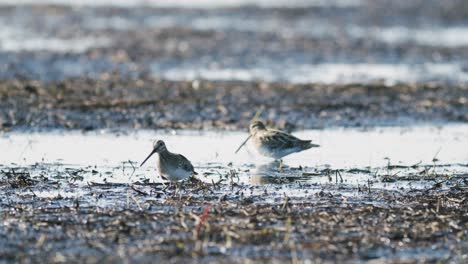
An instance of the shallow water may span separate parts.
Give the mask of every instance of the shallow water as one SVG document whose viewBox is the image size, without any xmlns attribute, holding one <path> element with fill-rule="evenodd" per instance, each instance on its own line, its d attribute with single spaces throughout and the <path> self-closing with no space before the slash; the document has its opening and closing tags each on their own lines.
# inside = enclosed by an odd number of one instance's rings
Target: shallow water
<svg viewBox="0 0 468 264">
<path fill-rule="evenodd" d="M 246 68 L 240 66 L 236 68 L 225 67 L 221 68 L 195 63 L 187 63 L 187 66 L 181 65 L 175 66 L 165 66 L 158 63 L 153 64 L 154 73 L 156 76 L 161 75 L 165 78 L 171 80 L 191 80 L 195 79 L 214 80 L 268 81 L 272 82 L 276 81 L 294 83 L 323 83 L 327 84 L 344 83 L 364 83 L 380 81 L 390 85 L 403 82 L 414 82 L 421 83 L 433 81 L 452 82 L 458 82 L 463 83 L 468 82 L 468 74 L 460 64 L 441 63 L 417 64 L 412 65 L 404 64 L 340 63 L 306 64 L 291 62 L 290 67 L 284 69 L 284 65 L 279 65 L 272 61 L 266 63 L 259 60 L 258 65 L 253 64 Z"/>
<path fill-rule="evenodd" d="M 41 161 L 52 163 L 57 162 L 79 165 L 94 165 L 99 164 L 115 166 L 129 160 L 137 162 L 143 159 L 151 149 L 153 140 L 160 139 L 164 140 L 172 152 L 183 153 L 195 163 L 202 164 L 217 162 L 222 164 L 233 163 L 239 165 L 255 163 L 264 163 L 271 160 L 259 157 L 251 150 L 244 149 L 234 155 L 234 151 L 246 137 L 248 133 L 240 132 L 212 131 L 163 131 L 138 130 L 140 131 L 116 132 L 107 131 L 93 132 L 25 132 L 3 133 L 0 139 L 0 148 L 9 150 L 8 155 L 2 154 L 0 160 L 1 164 L 15 164 L 28 165 Z M 322 147 L 287 156 L 284 160 L 289 166 L 321 166 L 325 165 L 348 168 L 372 166 L 382 166 L 387 164 L 386 157 L 394 164 L 412 165 L 419 162 L 430 163 L 435 156 L 441 163 L 465 163 L 468 158 L 468 124 L 454 124 L 440 127 L 432 125 L 413 127 L 387 127 L 367 129 L 351 128 L 338 128 L 300 131 L 293 133 L 298 137 L 311 140 Z"/>
<path fill-rule="evenodd" d="M 0 132 L 0 235 L 9 239 L 0 240 L 0 262 L 67 262 L 231 262 L 292 262 L 310 259 L 314 262 L 360 263 L 369 261 L 466 263 L 466 189 L 468 177 L 468 123 L 436 125 L 437 120 L 466 120 L 463 89 L 450 87 L 444 84 L 468 83 L 468 19 L 458 0 L 437 1 L 295 0 L 174 0 L 86 0 L 82 1 L 60 0 L 0 0 L 0 80 L 15 79 L 2 86 L 25 95 L 25 101 L 39 99 L 37 108 L 19 100 L 6 100 L 15 108 L 3 107 L 5 122 L 0 115 L 0 127 L 14 132 Z M 278 163 L 259 156 L 248 146 L 235 155 L 234 151 L 247 135 L 245 131 L 218 131 L 122 130 L 147 123 L 144 127 L 196 119 L 191 125 L 207 120 L 224 120 L 235 128 L 249 116 L 238 112 L 234 126 L 226 114 L 215 115 L 217 103 L 229 107 L 244 98 L 215 93 L 218 100 L 205 111 L 183 101 L 160 111 L 151 104 L 139 109 L 140 100 L 145 95 L 156 96 L 149 87 L 163 90 L 171 85 L 173 94 L 185 94 L 185 83 L 153 81 L 152 77 L 179 80 L 192 79 L 276 81 L 291 83 L 356 83 L 443 82 L 441 86 L 423 85 L 425 97 L 401 95 L 413 108 L 353 92 L 354 85 L 341 96 L 330 96 L 321 112 L 337 111 L 319 122 L 309 120 L 306 112 L 295 113 L 296 108 L 282 105 L 267 116 L 277 122 L 300 119 L 299 126 L 314 127 L 335 124 L 333 120 L 358 120 L 353 125 L 367 124 L 374 128 L 331 128 L 293 132 L 300 138 L 311 139 L 322 147 L 287 156 L 281 171 Z M 170 150 L 187 156 L 194 164 L 202 182 L 187 182 L 178 188 L 166 185 L 157 175 L 154 156 L 143 168 L 138 167 L 157 139 L 165 140 Z M 69 98 L 73 109 L 68 113 L 67 95 L 56 97 L 60 104 L 53 107 L 44 94 L 49 84 L 24 81 L 29 80 L 55 81 L 70 78 L 108 79 L 111 73 L 123 79 L 108 82 L 66 81 L 49 90 L 53 93 L 75 87 L 83 89 L 81 97 Z M 113 101 L 101 110 L 98 102 L 108 94 L 119 99 L 134 83 L 126 78 L 149 84 L 128 94 L 128 107 L 114 107 Z M 414 120 L 432 120 L 432 124 L 402 127 L 378 127 L 389 118 L 398 119 L 393 124 L 414 124 L 408 113 L 422 114 Z M 87 132 L 72 130 L 29 132 L 44 127 L 68 127 L 88 128 L 107 127 L 121 129 Z M 377 85 L 377 94 L 383 99 L 397 98 L 404 89 L 380 94 L 381 85 Z M 373 107 L 380 102 L 386 102 L 379 111 L 360 112 L 359 108 Z M 230 87 L 256 84 L 247 83 L 220 84 L 221 89 L 231 92 Z M 41 122 L 55 118 L 65 121 L 56 123 Z M 74 106 L 76 98 L 86 100 Z M 36 114 L 34 107 L 47 113 Z M 172 116 L 161 121 L 160 115 Z M 200 82 L 205 86 L 219 84 Z M 33 113 L 23 118 L 24 111 Z M 215 127 L 224 127 L 224 121 Z"/>
<path fill-rule="evenodd" d="M 106 72 L 117 72 L 126 76 L 134 76 L 136 72 L 150 72 L 153 77 L 180 80 L 204 79 L 213 80 L 275 81 L 295 83 L 355 83 L 382 82 L 389 84 L 404 82 L 417 82 L 468 83 L 468 78 L 466 53 L 468 28 L 466 19 L 453 21 L 449 16 L 434 15 L 431 10 L 438 10 L 439 3 L 427 3 L 419 9 L 403 3 L 388 4 L 363 1 L 268 1 L 258 0 L 210 1 L 90 1 L 80 2 L 53 0 L 39 3 L 35 1 L 0 1 L 1 22 L 0 37 L 0 78 L 9 79 L 19 75 L 24 78 L 50 81 L 83 76 L 95 78 Z M 110 54 L 101 54 L 102 49 L 124 49 L 133 60 L 121 60 Z M 148 38 L 122 39 L 126 32 L 149 31 Z M 389 10 L 385 17 L 377 20 L 372 14 L 379 10 Z M 151 32 L 161 30 L 168 36 L 153 36 Z M 48 4 L 64 5 L 54 11 L 52 7 L 44 8 Z M 69 27 L 76 28 L 76 34 L 64 29 Z M 157 38 L 158 46 L 151 42 L 153 38 Z M 44 6 L 43 10 L 30 4 Z M 152 55 L 139 57 L 139 53 Z M 203 38 L 214 33 L 215 37 Z M 9 10 L 11 4 L 18 5 Z M 421 13 L 414 14 L 413 9 Z"/>
<path fill-rule="evenodd" d="M 147 179 L 157 182 L 161 181 L 156 172 L 153 158 L 144 167 L 138 168 L 139 164 L 152 149 L 152 140 L 163 139 L 171 151 L 183 154 L 190 159 L 200 174 L 201 179 L 208 182 L 217 181 L 224 177 L 235 181 L 253 185 L 302 182 L 316 184 L 342 183 L 348 186 L 365 185 L 372 181 L 374 188 L 385 188 L 392 189 L 404 187 L 419 188 L 433 185 L 433 180 L 426 182 L 422 181 L 436 175 L 465 175 L 468 171 L 468 124 L 453 124 L 440 127 L 431 125 L 412 127 L 385 127 L 366 130 L 351 128 L 300 131 L 293 133 L 301 138 L 311 139 L 322 147 L 287 156 L 284 160 L 284 170 L 279 172 L 279 164 L 260 156 L 248 145 L 237 154 L 233 152 L 246 137 L 245 132 L 197 131 L 153 131 L 145 130 L 121 132 L 102 131 L 85 133 L 77 132 L 4 133 L 0 138 L 0 148 L 9 150 L 0 154 L 0 162 L 4 168 L 21 167 L 29 167 L 37 174 L 62 175 L 80 174 L 85 182 L 103 182 L 126 183 Z M 386 176 L 402 176 L 409 177 L 417 182 L 382 180 Z M 295 193 L 286 183 L 284 191 Z"/>
<path fill-rule="evenodd" d="M 321 147 L 286 157 L 283 171 L 279 173 L 277 165 L 244 149 L 235 156 L 234 150 L 246 136 L 246 132 L 198 131 L 155 131 L 145 130 L 118 132 L 104 131 L 84 133 L 77 131 L 6 133 L 0 135 L 0 164 L 1 211 L 5 219 L 0 226 L 0 232 L 12 238 L 0 241 L 1 248 L 11 259 L 38 255 L 49 260 L 56 251 L 70 259 L 97 254 L 116 256 L 112 252 L 120 251 L 118 258 L 135 258 L 135 252 L 154 260 L 165 254 L 174 255 L 173 246 L 181 245 L 190 250 L 194 230 L 198 230 L 198 219 L 206 213 L 208 225 L 203 232 L 221 233 L 226 231 L 210 229 L 220 227 L 230 231 L 236 239 L 229 245 L 223 240 L 211 240 L 203 245 L 204 259 L 235 259 L 242 262 L 247 258 L 269 257 L 289 259 L 289 251 L 279 250 L 286 236 L 294 237 L 298 258 L 317 259 L 317 256 L 334 260 L 336 254 L 327 252 L 331 248 L 355 247 L 352 263 L 361 263 L 373 259 L 396 261 L 440 260 L 455 259 L 455 263 L 462 262 L 465 242 L 463 221 L 464 201 L 468 171 L 468 124 L 453 124 L 440 127 L 432 125 L 408 127 L 379 127 L 368 130 L 351 128 L 297 131 L 298 137 L 314 139 Z M 187 182 L 178 188 L 161 184 L 151 163 L 140 169 L 137 164 L 149 153 L 153 139 L 165 139 L 170 150 L 182 153 L 193 161 L 202 183 Z M 17 252 L 25 242 L 30 253 L 23 256 Z M 316 243 L 319 253 L 311 246 L 309 237 L 317 237 Z M 165 244 L 156 251 L 142 250 L 141 244 L 153 248 Z M 93 244 L 88 246 L 91 240 L 100 242 L 98 252 Z M 346 250 L 340 259 L 348 260 L 350 253 Z M 259 240 L 258 236 L 264 233 L 271 234 Z M 117 240 L 111 231 L 120 232 Z M 177 256 L 188 253 L 179 249 Z M 255 234 L 246 239 L 244 233 Z M 375 242 L 367 237 L 376 237 Z"/>
<path fill-rule="evenodd" d="M 144 6 L 167 7 L 201 8 L 212 8 L 235 7 L 245 5 L 252 5 L 264 7 L 278 7 L 293 6 L 297 7 L 318 6 L 334 6 L 341 7 L 357 6 L 362 2 L 359 0 L 334 0 L 330 1 L 316 0 L 295 0 L 291 1 L 283 0 L 229 0 L 222 1 L 210 0 L 199 0 L 195 1 L 187 0 L 178 0 L 174 1 L 170 0 L 137 0 L 133 1 L 119 0 L 100 0 L 96 1 L 90 0 L 81 1 L 59 0 L 47 0 L 45 1 L 41 1 L 41 4 L 59 4 L 81 6 L 116 6 L 127 7 Z M 37 4 L 37 1 L 25 0 L 14 1 L 8 0 L 1 0 L 0 4 Z"/>
</svg>

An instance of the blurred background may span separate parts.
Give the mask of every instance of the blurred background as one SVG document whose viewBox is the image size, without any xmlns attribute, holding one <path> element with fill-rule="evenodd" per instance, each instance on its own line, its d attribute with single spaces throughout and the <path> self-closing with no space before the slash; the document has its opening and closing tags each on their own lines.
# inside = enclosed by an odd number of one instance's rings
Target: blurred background
<svg viewBox="0 0 468 264">
<path fill-rule="evenodd" d="M 0 0 L 0 201 L 0 234 L 9 239 L 0 239 L 0 260 L 23 262 L 138 262 L 159 263 L 272 262 L 300 263 L 307 259 L 314 263 L 468 263 L 467 203 L 468 187 L 468 0 L 80 0 Z M 257 156 L 248 146 L 235 155 L 235 149 L 245 140 L 250 120 L 259 117 L 269 126 L 285 130 L 322 147 L 285 157 L 283 168 Z M 193 163 L 203 183 L 189 183 L 179 191 L 163 186 L 153 159 L 142 168 L 138 166 L 148 153 L 155 139 L 165 140 L 170 150 L 184 155 Z"/>
<path fill-rule="evenodd" d="M 124 78 L 158 78 L 170 80 L 229 80 L 304 83 L 421 83 L 466 84 L 468 80 L 468 0 L 371 0 L 288 0 L 197 0 L 137 0 L 133 1 L 89 0 L 78 1 L 64 0 L 1 0 L 0 5 L 0 80 L 27 80 L 54 81 L 77 77 L 104 78 L 110 74 L 118 74 Z"/>
</svg>

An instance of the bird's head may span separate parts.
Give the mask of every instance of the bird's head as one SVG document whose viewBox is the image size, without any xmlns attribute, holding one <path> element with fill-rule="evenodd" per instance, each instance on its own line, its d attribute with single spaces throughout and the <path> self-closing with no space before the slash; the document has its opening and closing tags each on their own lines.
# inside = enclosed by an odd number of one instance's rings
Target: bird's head
<svg viewBox="0 0 468 264">
<path fill-rule="evenodd" d="M 153 152 L 160 153 L 166 151 L 167 149 L 165 144 L 164 141 L 160 140 L 157 140 L 153 142 Z"/>
<path fill-rule="evenodd" d="M 267 129 L 263 122 L 257 120 L 252 122 L 251 122 L 249 126 L 249 131 L 251 135 L 252 135 L 259 131 Z"/>
<path fill-rule="evenodd" d="M 144 166 L 143 165 L 153 154 L 157 153 L 161 153 L 167 151 L 166 145 L 165 145 L 164 141 L 160 140 L 155 140 L 153 144 L 153 149 L 149 155 L 147 157 L 141 164 L 140 166 Z"/>
</svg>

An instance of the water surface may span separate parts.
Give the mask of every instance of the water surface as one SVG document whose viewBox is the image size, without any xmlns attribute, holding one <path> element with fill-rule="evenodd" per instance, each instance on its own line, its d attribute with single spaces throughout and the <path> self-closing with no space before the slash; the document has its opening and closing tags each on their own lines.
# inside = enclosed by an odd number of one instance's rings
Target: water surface
<svg viewBox="0 0 468 264">
<path fill-rule="evenodd" d="M 393 127 L 375 128 L 367 130 L 353 128 L 298 131 L 294 134 L 301 138 L 311 139 L 322 147 L 312 149 L 288 156 L 284 160 L 284 170 L 279 172 L 279 164 L 260 156 L 248 145 L 237 154 L 233 152 L 246 137 L 245 132 L 191 131 L 159 131 L 141 130 L 115 133 L 107 131 L 83 133 L 78 132 L 4 133 L 0 138 L 0 147 L 9 151 L 0 155 L 0 161 L 5 168 L 19 166 L 29 166 L 33 169 L 55 171 L 55 174 L 67 174 L 74 170 L 85 169 L 84 181 L 106 181 L 120 183 L 133 182 L 139 180 L 162 181 L 157 175 L 153 157 L 144 167 L 138 168 L 139 164 L 152 149 L 152 142 L 158 138 L 165 141 L 170 151 L 183 154 L 191 160 L 202 179 L 209 182 L 217 180 L 234 171 L 236 180 L 249 184 L 264 184 L 281 182 L 281 180 L 323 184 L 340 182 L 354 186 L 368 184 L 369 179 L 373 181 L 375 187 L 385 188 L 408 187 L 408 182 L 387 183 L 381 177 L 392 176 L 411 176 L 421 180 L 429 179 L 437 175 L 465 175 L 468 171 L 468 126 L 464 124 L 454 124 L 441 127 L 431 125 L 412 127 Z M 433 184 L 432 180 L 428 182 L 420 182 L 419 187 Z M 327 172 L 340 171 L 340 175 Z"/>
<path fill-rule="evenodd" d="M 95 78 L 106 72 L 117 72 L 125 76 L 134 76 L 136 72 L 150 73 L 153 77 L 175 80 L 207 79 L 212 80 L 276 81 L 294 83 L 356 83 L 383 82 L 389 84 L 404 82 L 457 84 L 468 83 L 467 60 L 468 41 L 466 37 L 468 20 L 459 17 L 455 3 L 426 2 L 420 6 L 404 1 L 382 2 L 349 0 L 333 1 L 267 1 L 261 0 L 203 1 L 80 1 L 51 0 L 47 1 L 0 1 L 0 64 L 2 68 L 0 78 L 9 79 L 17 77 L 50 81 L 83 76 Z M 442 8 L 454 13 L 446 16 L 433 12 Z M 375 13 L 386 14 L 375 18 Z"/>
</svg>

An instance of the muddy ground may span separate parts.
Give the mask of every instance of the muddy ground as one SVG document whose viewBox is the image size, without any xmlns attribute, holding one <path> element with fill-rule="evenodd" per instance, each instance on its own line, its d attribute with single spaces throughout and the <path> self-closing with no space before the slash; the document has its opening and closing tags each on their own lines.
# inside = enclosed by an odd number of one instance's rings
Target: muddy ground
<svg viewBox="0 0 468 264">
<path fill-rule="evenodd" d="M 198 128 L 243 129 L 258 109 L 264 107 L 263 118 L 284 129 L 317 128 L 331 126 L 403 125 L 424 122 L 468 121 L 468 87 L 464 77 L 467 68 L 468 50 L 466 45 L 453 45 L 445 35 L 434 40 L 447 38 L 446 42 L 432 42 L 410 39 L 386 41 L 379 35 L 380 31 L 408 29 L 413 36 L 425 30 L 463 29 L 466 24 L 467 5 L 463 0 L 443 1 L 396 1 L 363 1 L 358 6 L 339 7 L 332 5 L 282 8 L 278 7 L 261 8 L 247 5 L 236 8 L 178 8 L 46 5 L 0 5 L 0 20 L 6 28 L 0 34 L 0 130 L 67 128 L 90 130 L 104 128 Z M 369 82 L 364 78 L 351 85 L 296 84 L 286 76 L 278 81 L 269 81 L 269 76 L 261 76 L 251 81 L 209 81 L 194 77 L 187 81 L 171 79 L 168 73 L 183 69 L 238 69 L 255 72 L 257 68 L 269 70 L 271 75 L 280 75 L 289 68 L 300 70 L 303 65 L 337 64 L 406 65 L 413 67 L 435 64 L 460 65 L 461 69 L 448 75 L 425 76 L 421 82 L 413 81 L 390 85 L 384 79 Z"/>
<path fill-rule="evenodd" d="M 357 187 L 335 180 L 335 172 L 322 171 L 310 177 L 331 177 L 329 184 L 310 184 L 303 180 L 287 180 L 279 182 L 280 177 L 266 185 L 238 184 L 236 172 L 223 173 L 221 180 L 211 181 L 209 173 L 203 182 L 187 182 L 179 189 L 159 183 L 150 184 L 137 181 L 132 184 L 111 184 L 87 182 L 79 177 L 94 171 L 68 169 L 68 174 L 59 174 L 44 166 L 37 165 L 32 167 L 3 167 L 1 171 L 1 234 L 5 239 L 0 240 L 0 253 L 2 260 L 22 263 L 43 262 L 57 263 L 70 262 L 98 263 L 103 261 L 152 263 L 156 261 L 182 262 L 235 263 L 289 262 L 302 263 L 307 260 L 315 263 L 372 261 L 390 263 L 463 263 L 468 262 L 468 218 L 466 174 L 449 176 L 441 174 L 420 175 L 417 179 L 402 175 L 396 178 L 384 174 L 372 177 L 372 181 L 405 182 L 416 187 L 423 182 L 429 183 L 428 188 L 375 189 L 371 183 Z M 388 167 L 388 172 L 394 175 L 395 168 Z M 354 170 L 341 173 L 362 173 Z"/>
<path fill-rule="evenodd" d="M 207 81 L 177 82 L 158 80 L 153 78 L 133 80 L 105 75 L 102 80 L 79 79 L 46 83 L 35 81 L 0 81 L 0 128 L 4 130 L 21 129 L 67 128 L 90 130 L 103 128 L 197 128 L 244 129 L 258 110 L 264 108 L 261 117 L 273 121 L 272 125 L 289 130 L 299 128 L 319 128 L 333 125 L 338 126 L 407 125 L 421 122 L 444 122 L 451 121 L 464 122 L 468 121 L 468 85 L 449 86 L 424 84 L 420 85 L 396 85 L 392 86 L 364 84 L 346 85 L 299 85 L 257 82 L 211 82 Z"/>
<path fill-rule="evenodd" d="M 257 111 L 272 125 L 289 131 L 332 127 L 373 127 L 427 123 L 435 126 L 468 121 L 467 44 L 450 43 L 450 39 L 418 37 L 420 32 L 464 29 L 467 23 L 468 5 L 464 0 L 362 1 L 361 5 L 348 7 L 320 6 L 286 8 L 245 6 L 236 8 L 179 8 L 37 5 L 0 5 L 0 113 L 0 134 L 56 129 L 60 131 L 109 129 L 113 130 L 190 128 L 196 129 L 244 130 Z M 252 163 L 240 166 L 203 164 L 199 170 L 202 182 L 187 182 L 181 189 L 151 182 L 145 174 L 136 175 L 126 183 L 108 183 L 136 168 L 129 160 L 126 169 L 74 164 L 53 164 L 38 160 L 34 164 L 0 164 L 0 262 L 40 263 L 161 262 L 219 263 L 307 262 L 312 263 L 468 263 L 468 198 L 466 163 L 437 165 L 436 153 L 433 164 L 408 166 L 394 165 L 383 168 L 324 168 L 298 167 L 255 175 Z M 358 79 L 355 84 L 301 84 L 283 72 L 287 69 L 329 63 L 333 65 L 349 64 L 390 65 L 398 76 L 398 66 L 421 67 L 422 76 L 433 63 L 439 67 L 434 75 L 407 81 Z M 214 81 L 207 78 L 169 78 L 171 70 L 200 68 L 254 70 L 261 67 L 281 76 L 280 80 L 256 77 L 251 80 Z M 409 29 L 410 39 L 386 41 L 379 33 Z M 99 174 L 111 179 L 91 182 Z M 353 184 L 346 179 L 362 179 L 366 181 Z M 8 150 L 0 150 L 0 155 L 9 155 Z"/>
</svg>

